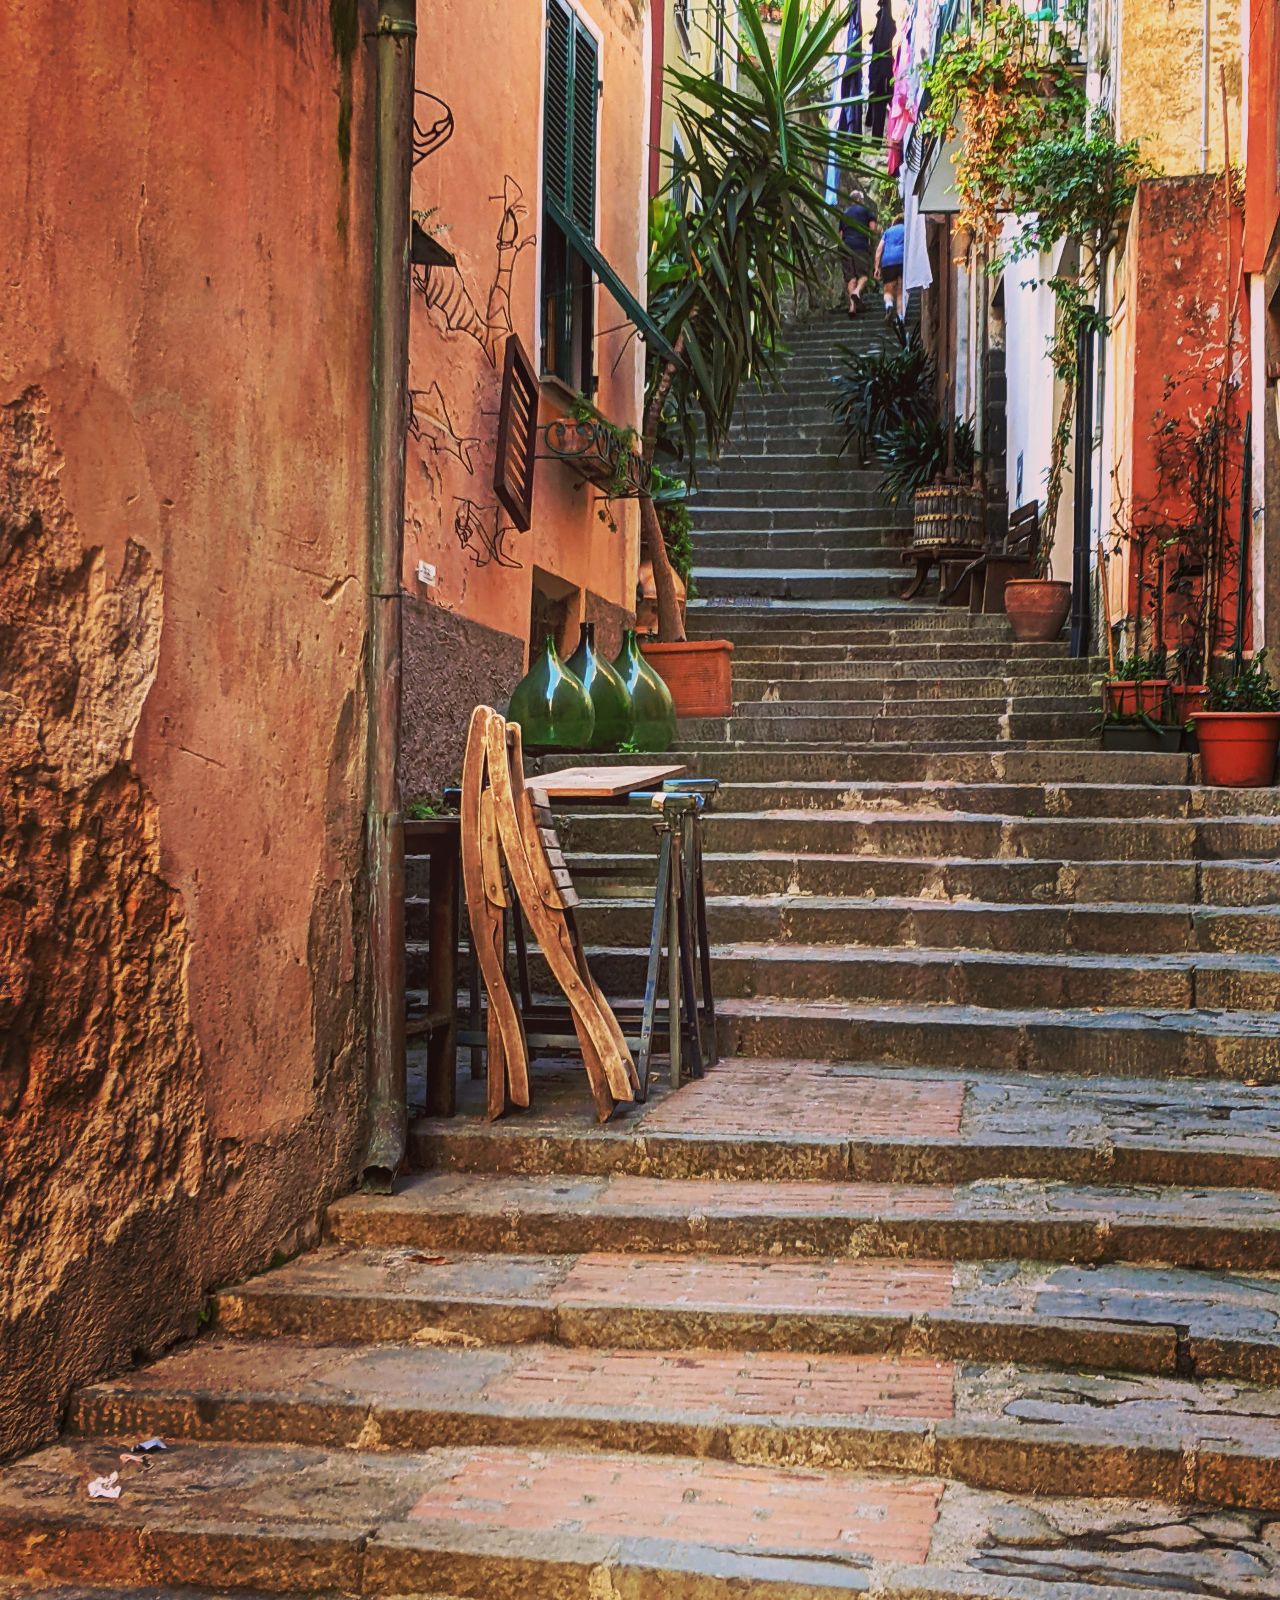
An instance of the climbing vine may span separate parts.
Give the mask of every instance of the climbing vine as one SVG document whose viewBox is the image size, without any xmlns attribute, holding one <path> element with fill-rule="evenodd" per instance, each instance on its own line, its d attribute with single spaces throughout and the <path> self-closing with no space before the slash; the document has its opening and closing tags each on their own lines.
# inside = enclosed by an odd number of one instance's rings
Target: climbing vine
<svg viewBox="0 0 1280 1600">
<path fill-rule="evenodd" d="M 1098 307 L 1103 262 L 1132 203 L 1139 180 L 1155 171 L 1142 157 L 1137 140 L 1118 141 L 1107 113 L 1088 105 L 1072 39 L 1057 26 L 1015 6 L 990 5 L 980 11 L 975 29 L 945 38 L 927 77 L 928 104 L 923 123 L 938 138 L 952 137 L 963 127 L 963 141 L 954 163 L 961 221 L 979 246 L 989 250 L 1000 237 L 1002 214 L 1016 218 L 1015 229 L 989 261 L 993 274 L 1017 260 L 1046 253 L 1067 239 L 1079 243 L 1078 270 L 1057 272 L 1044 281 L 1055 297 L 1057 314 L 1047 354 L 1062 388 L 1052 439 L 1039 560 L 1042 574 L 1048 572 L 1072 426 L 1082 334 L 1107 334 L 1110 320 Z"/>
</svg>

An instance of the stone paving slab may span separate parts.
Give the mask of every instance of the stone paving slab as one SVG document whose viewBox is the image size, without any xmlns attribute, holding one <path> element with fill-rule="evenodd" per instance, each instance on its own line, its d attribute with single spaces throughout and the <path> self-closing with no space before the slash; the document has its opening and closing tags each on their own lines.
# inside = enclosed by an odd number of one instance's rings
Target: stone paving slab
<svg viewBox="0 0 1280 1600">
<path fill-rule="evenodd" d="M 158 1434 L 165 1439 L 388 1450 L 491 1446 L 614 1449 L 790 1467 L 908 1472 L 1012 1491 L 1183 1497 L 1218 1505 L 1280 1510 L 1280 1392 L 1222 1380 L 1195 1383 L 1139 1375 L 1107 1376 L 913 1358 L 754 1352 L 592 1350 L 539 1344 L 482 1348 L 387 1345 L 368 1348 L 222 1340 L 184 1349 L 141 1371 L 78 1393 L 68 1420 L 72 1435 L 121 1441 Z"/>
<path fill-rule="evenodd" d="M 855 1063 L 760 1059 L 725 1061 L 672 1095 L 661 1080 L 654 1083 L 649 1104 L 631 1106 L 606 1124 L 596 1122 L 579 1063 L 534 1063 L 534 1110 L 489 1123 L 484 1116 L 483 1084 L 459 1077 L 460 1117 L 417 1120 L 410 1133 L 417 1166 L 497 1173 L 621 1173 L 653 1177 L 861 1179 L 882 1182 L 958 1182 L 1003 1177 L 1280 1189 L 1280 1089 L 1241 1084 L 986 1074 L 933 1068 L 893 1069 Z"/>
<path fill-rule="evenodd" d="M 1106 1007 L 1006 1008 L 938 1003 L 892 1005 L 841 1000 L 726 997 L 717 1007 L 718 1037 L 721 1056 L 839 1059 L 853 1057 L 899 1066 L 929 1064 L 959 1069 L 977 1063 L 994 1071 L 1075 1072 L 1083 1075 L 1231 1079 L 1264 1084 L 1280 1081 L 1280 1019 L 1275 1012 Z"/>
<path fill-rule="evenodd" d="M 75 1442 L 53 1447 L 9 1470 L 0 1484 L 0 1563 L 30 1580 L 160 1586 L 186 1583 L 197 1572 L 203 1585 L 384 1595 L 453 1589 L 483 1600 L 519 1594 L 558 1600 L 574 1597 L 793 1600 L 823 1592 L 1073 1600 L 1106 1600 L 1125 1592 L 1155 1593 L 1175 1549 L 1180 1569 L 1221 1600 L 1273 1595 L 1280 1564 L 1273 1517 L 1149 1502 L 1005 1497 L 920 1476 L 872 1477 L 668 1457 L 503 1448 L 428 1451 L 416 1454 L 326 1453 L 295 1447 L 184 1444 L 150 1471 L 130 1477 L 118 1502 L 88 1502 L 84 1483 L 116 1457 L 111 1447 Z"/>
<path fill-rule="evenodd" d="M 353 1195 L 329 1207 L 326 1226 L 336 1242 L 355 1245 L 525 1253 L 564 1253 L 590 1250 L 708 1252 L 742 1255 L 784 1252 L 853 1258 L 905 1255 L 978 1259 L 1002 1254 L 1075 1261 L 1161 1261 L 1191 1266 L 1280 1268 L 1280 1196 L 1241 1189 L 1147 1189 L 1039 1183 L 1033 1180 L 992 1180 L 960 1186 L 890 1185 L 844 1182 L 683 1180 L 627 1176 L 510 1176 L 443 1172 L 411 1177 L 393 1197 Z"/>
</svg>

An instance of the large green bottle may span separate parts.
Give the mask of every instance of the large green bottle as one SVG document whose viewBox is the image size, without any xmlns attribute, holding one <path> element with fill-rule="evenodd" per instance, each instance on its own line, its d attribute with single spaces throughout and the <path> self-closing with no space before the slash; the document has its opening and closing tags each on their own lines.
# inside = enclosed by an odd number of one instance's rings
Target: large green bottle
<svg viewBox="0 0 1280 1600">
<path fill-rule="evenodd" d="M 633 716 L 633 741 L 638 751 L 661 753 L 670 749 L 676 735 L 676 713 L 671 695 L 663 679 L 640 651 L 635 630 L 628 630 L 613 667 L 629 693 Z"/>
<path fill-rule="evenodd" d="M 581 680 L 590 696 L 594 710 L 594 731 L 590 746 L 594 751 L 615 751 L 632 737 L 633 719 L 630 697 L 623 681 L 608 661 L 597 654 L 595 646 L 595 624 L 583 621 L 577 647 L 565 665 Z"/>
<path fill-rule="evenodd" d="M 513 691 L 506 717 L 521 726 L 523 750 L 530 754 L 551 751 L 583 751 L 590 748 L 595 722 L 592 700 L 581 680 L 560 661 L 552 635 L 547 635 L 542 652 L 531 662 L 530 670 Z"/>
</svg>

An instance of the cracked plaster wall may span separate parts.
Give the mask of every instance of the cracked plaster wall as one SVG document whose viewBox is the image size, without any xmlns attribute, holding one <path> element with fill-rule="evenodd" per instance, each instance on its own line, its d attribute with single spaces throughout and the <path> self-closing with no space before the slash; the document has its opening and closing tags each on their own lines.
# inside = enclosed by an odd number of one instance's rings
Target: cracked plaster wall
<svg viewBox="0 0 1280 1600">
<path fill-rule="evenodd" d="M 352 1181 L 363 1120 L 357 884 L 363 787 L 364 546 L 368 407 L 368 102 L 358 0 L 282 0 L 270 5 L 87 0 L 70 22 L 54 0 L 33 0 L 0 20 L 8 89 L 0 140 L 0 550 L 0 1346 L 0 1457 L 54 1433 L 69 1389 L 193 1330 L 206 1292 L 310 1241 L 323 1203 Z"/>
</svg>

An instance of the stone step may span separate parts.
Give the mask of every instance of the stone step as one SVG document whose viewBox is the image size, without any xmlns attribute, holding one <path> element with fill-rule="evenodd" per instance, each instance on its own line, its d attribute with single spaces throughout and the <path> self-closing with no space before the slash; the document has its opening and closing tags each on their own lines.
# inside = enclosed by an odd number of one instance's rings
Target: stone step
<svg viewBox="0 0 1280 1600">
<path fill-rule="evenodd" d="M 845 566 L 831 571 L 771 571 L 762 569 L 695 567 L 693 576 L 698 596 L 708 600 L 733 596 L 760 596 L 781 599 L 820 599 L 858 596 L 883 598 L 894 593 L 901 584 L 901 573 L 893 567 L 868 564 L 862 567 Z"/>
<path fill-rule="evenodd" d="M 902 582 L 902 566 L 897 554 L 907 541 L 906 531 L 886 532 L 875 530 L 827 530 L 832 540 L 817 544 L 806 534 L 803 544 L 793 539 L 790 549 L 777 545 L 771 532 L 763 537 L 757 532 L 715 536 L 717 543 L 700 538 L 698 542 L 698 566 L 693 570 L 699 593 L 703 593 L 701 573 L 707 570 L 767 569 L 782 573 L 847 569 L 852 564 L 875 565 L 893 580 L 895 595 Z"/>
<path fill-rule="evenodd" d="M 870 501 L 866 503 L 794 504 L 784 499 L 772 504 L 750 503 L 726 499 L 722 503 L 690 505 L 690 511 L 695 552 L 702 533 L 719 531 L 748 533 L 763 530 L 783 530 L 814 534 L 834 529 L 877 532 L 897 525 L 894 519 L 886 517 L 884 510 Z"/>
<path fill-rule="evenodd" d="M 81 1392 L 73 1403 L 69 1430 L 80 1440 L 159 1436 L 182 1444 L 287 1445 L 338 1452 L 371 1448 L 409 1452 L 493 1449 L 677 1455 L 706 1462 L 768 1461 L 772 1467 L 924 1474 L 989 1489 L 1089 1496 L 1105 1481 L 1111 1492 L 1153 1497 L 1191 1493 L 1207 1504 L 1280 1510 L 1280 1393 L 1273 1389 L 1142 1376 L 1066 1375 L 1028 1366 L 963 1365 L 927 1358 L 694 1351 L 571 1350 L 550 1343 L 475 1349 L 390 1344 L 372 1353 L 286 1341 L 215 1341 L 171 1355 L 154 1366 Z"/>
<path fill-rule="evenodd" d="M 878 658 L 868 657 L 845 661 L 775 662 L 756 660 L 750 646 L 733 652 L 734 680 L 755 687 L 780 686 L 790 698 L 832 693 L 831 684 L 877 683 L 916 684 L 920 698 L 933 695 L 938 686 L 960 685 L 955 692 L 962 693 L 982 681 L 1005 683 L 1041 683 L 1047 678 L 1066 685 L 1071 692 L 1094 692 L 1098 680 L 1091 662 L 1057 656 L 1012 658 L 994 655 L 937 660 L 891 659 L 886 645 Z"/>
<path fill-rule="evenodd" d="M 715 776 L 727 783 L 759 784 L 763 779 L 784 783 L 900 782 L 973 783 L 1126 784 L 1187 786 L 1194 760 L 1187 755 L 1075 749 L 984 748 L 957 752 L 827 751 L 815 753 L 792 751 L 771 756 L 766 766 L 751 752 L 699 752 L 678 744 L 668 758 L 686 765 L 692 775 Z M 533 764 L 541 772 L 582 764 L 580 754 L 541 757 Z M 634 765 L 634 755 L 593 753 L 592 763 Z M 1216 795 L 1229 812 L 1234 810 L 1231 791 L 1196 789 L 1197 796 Z M 1243 812 L 1252 813 L 1251 797 L 1273 791 L 1241 790 Z M 1201 798 L 1190 810 L 1207 809 L 1207 801 Z"/>
<path fill-rule="evenodd" d="M 1280 842 L 1280 817 L 1132 818 L 980 815 L 954 811 L 865 810 L 817 811 L 798 809 L 758 813 L 715 812 L 705 821 L 704 838 L 707 855 L 888 856 L 942 860 L 952 858 L 1048 862 L 1126 859 L 1145 863 L 1164 861 L 1274 862 Z M 634 851 L 648 820 L 637 813 L 615 811 L 574 813 L 562 826 L 561 838 L 573 852 L 599 854 Z M 1272 865 L 1275 887 L 1280 888 L 1280 875 Z"/>
<path fill-rule="evenodd" d="M 763 619 L 734 629 L 734 665 L 787 668 L 802 678 L 810 671 L 832 670 L 851 663 L 882 662 L 891 650 L 904 674 L 916 669 L 925 676 L 968 661 L 981 664 L 1004 663 L 1012 670 L 1027 664 L 1051 661 L 1068 666 L 1072 660 L 1063 641 L 1035 645 L 993 640 L 956 641 L 944 635 L 878 639 L 850 628 L 804 629 L 784 612 L 772 617 L 772 625 Z M 692 639 L 724 635 L 723 622 L 733 620 L 723 612 L 699 611 L 694 603 L 687 630 Z M 1089 661 L 1090 673 L 1097 670 Z"/>
<path fill-rule="evenodd" d="M 885 664 L 877 674 L 864 666 L 820 679 L 778 678 L 735 670 L 733 678 L 735 700 L 741 705 L 782 701 L 794 707 L 815 701 L 840 703 L 847 699 L 869 697 L 891 702 L 946 703 L 1052 697 L 1096 700 L 1096 692 L 1087 674 L 1060 674 L 1045 670 L 1035 673 L 962 674 L 954 678 L 920 673 L 904 674 Z"/>
<path fill-rule="evenodd" d="M 975 1064 L 992 1070 L 1073 1073 L 1089 1076 L 1231 1078 L 1250 1083 L 1280 1082 L 1280 1021 L 1273 1012 L 1197 1010 L 1126 1009 L 1091 1006 L 1051 1010 L 996 1008 L 939 1003 L 915 1005 L 827 1000 L 724 998 L 716 1008 L 721 1055 L 858 1061 L 896 1066 L 940 1065 L 955 1069 Z"/>
<path fill-rule="evenodd" d="M 1240 1263 L 1262 1273 L 1280 1268 L 1280 1195 L 1237 1189 L 1133 1189 L 993 1180 L 967 1186 L 887 1185 L 780 1180 L 774 1182 L 478 1175 L 444 1172 L 410 1176 L 393 1196 L 352 1195 L 329 1207 L 326 1224 L 334 1243 L 355 1248 L 537 1255 L 664 1252 L 774 1257 L 784 1254 L 849 1259 L 895 1257 L 974 1261 L 1010 1257 L 1083 1263 L 1122 1262 L 1227 1270 Z"/>
<path fill-rule="evenodd" d="M 927 855 L 846 855 L 758 851 L 747 854 L 705 853 L 706 885 L 709 895 L 781 895 L 877 899 L 888 896 L 1005 902 L 1059 904 L 1144 902 L 1243 908 L 1275 905 L 1278 897 L 1274 864 L 1243 861 L 1156 860 L 1100 858 L 1094 861 L 1039 859 L 981 859 Z M 570 858 L 571 869 L 578 864 L 597 869 L 616 865 L 632 881 L 653 876 L 653 853 L 610 852 L 606 855 L 575 851 Z"/>
<path fill-rule="evenodd" d="M 420 1118 L 411 1126 L 412 1157 L 417 1168 L 503 1174 L 629 1175 L 656 1178 L 771 1179 L 950 1184 L 1016 1179 L 1068 1183 L 1280 1188 L 1280 1089 L 1240 1084 L 994 1073 L 929 1067 L 895 1069 L 827 1062 L 738 1059 L 723 1062 L 673 1095 L 660 1079 L 652 1086 L 648 1105 L 628 1107 L 603 1126 L 594 1120 L 578 1062 L 535 1061 L 536 1112 L 486 1122 L 481 1081 L 460 1080 L 460 1117 L 447 1120 Z"/>
<path fill-rule="evenodd" d="M 1280 1277 L 1252 1268 L 1242 1273 L 1121 1262 L 1078 1264 L 995 1259 L 981 1262 L 872 1258 L 642 1254 L 467 1254 L 408 1244 L 397 1236 L 372 1247 L 327 1247 L 215 1296 L 215 1326 L 232 1336 L 360 1345 L 397 1342 L 442 1346 L 539 1342 L 591 1349 L 717 1349 L 915 1356 L 1180 1376 L 1280 1383 Z"/>
<path fill-rule="evenodd" d="M 758 943 L 770 940 L 845 945 L 852 949 L 895 944 L 929 950 L 984 950 L 1049 954 L 1075 952 L 1115 955 L 1210 952 L 1280 955 L 1280 905 L 1238 908 L 1207 905 L 1128 903 L 1050 904 L 894 897 L 869 901 L 850 898 L 764 895 L 711 898 L 707 909 L 712 938 L 721 943 Z M 648 944 L 652 899 L 636 896 L 585 900 L 577 920 L 591 943 L 624 947 Z M 410 900 L 406 907 L 406 921 L 415 941 L 426 939 L 426 900 Z"/>
<path fill-rule="evenodd" d="M 905 948 L 867 943 L 845 946 L 824 943 L 768 943 L 756 938 L 724 944 L 711 911 L 713 988 L 717 1001 L 733 998 L 952 1005 L 996 1010 L 1043 1011 L 1050 1025 L 1060 1009 L 1115 1008 L 1161 1012 L 1204 1011 L 1271 1013 L 1280 1008 L 1280 958 L 1265 952 L 1128 953 L 1120 964 L 1114 952 L 1062 952 L 970 950 L 961 947 Z M 649 946 L 647 933 L 633 944 L 594 946 L 588 953 L 593 974 L 609 995 L 642 995 Z M 542 993 L 555 992 L 549 974 L 535 960 L 534 975 Z"/>
<path fill-rule="evenodd" d="M 897 720 L 919 718 L 962 722 L 973 716 L 1000 717 L 1011 711 L 1021 714 L 1058 712 L 1099 717 L 1100 707 L 1087 682 L 1073 682 L 1062 692 L 1056 692 L 1040 683 L 1020 687 L 1010 680 L 999 680 L 991 694 L 979 694 L 971 682 L 967 696 L 923 695 L 921 682 L 917 679 L 881 686 L 863 680 L 844 685 L 826 684 L 827 695 L 793 696 L 791 684 L 780 686 L 767 698 L 746 698 L 735 701 L 733 715 L 762 719 L 785 719 L 793 722 L 813 715 L 816 701 L 834 718 L 872 717 L 881 714 Z"/>
<path fill-rule="evenodd" d="M 1013 740 L 1084 740 L 1096 732 L 1100 713 L 1093 703 L 1079 711 L 993 713 L 986 715 L 912 715 L 893 712 L 882 716 L 796 715 L 787 720 L 755 715 L 756 707 L 747 708 L 730 718 L 681 719 L 680 738 L 710 746 L 723 742 L 745 747 L 796 744 L 842 748 L 868 742 L 909 745 L 920 743 L 955 748 Z"/>
<path fill-rule="evenodd" d="M 1016 1600 L 1065 1600 L 1067 1586 L 1083 1600 L 1119 1600 L 1123 1592 L 1171 1600 L 1171 1592 L 1148 1582 L 1174 1547 L 1184 1571 L 1188 1548 L 1203 1545 L 1215 1600 L 1244 1600 L 1273 1590 L 1280 1566 L 1267 1517 L 1167 1503 L 1018 1497 L 919 1475 L 893 1476 L 577 1449 L 540 1450 L 508 1446 L 400 1452 L 221 1443 L 191 1444 L 130 1482 L 129 1496 L 103 1506 L 83 1503 L 85 1473 L 107 1468 L 118 1452 L 113 1444 L 71 1443 L 51 1447 L 9 1471 L 0 1496 L 0 1561 L 30 1581 L 185 1586 L 196 1571 L 227 1590 L 421 1596 L 447 1587 L 476 1600 L 563 1600 L 588 1593 L 637 1600 L 812 1600 L 819 1595 L 881 1595 L 911 1600 L 1008 1600 L 1015 1592 L 998 1573 L 1019 1572 Z M 1212 1484 L 1215 1455 L 1195 1475 Z"/>
</svg>

